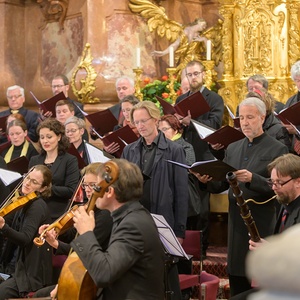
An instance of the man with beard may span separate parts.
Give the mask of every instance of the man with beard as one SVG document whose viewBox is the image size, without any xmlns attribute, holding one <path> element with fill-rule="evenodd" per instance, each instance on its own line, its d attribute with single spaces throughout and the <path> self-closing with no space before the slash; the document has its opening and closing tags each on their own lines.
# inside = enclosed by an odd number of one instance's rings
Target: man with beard
<svg viewBox="0 0 300 300">
<path fill-rule="evenodd" d="M 200 62 L 196 61 L 192 61 L 187 64 L 183 74 L 185 73 L 190 85 L 190 90 L 177 98 L 176 103 L 178 103 L 187 97 L 196 92 L 200 91 L 210 107 L 210 111 L 198 117 L 196 120 L 206 125 L 215 129 L 221 128 L 224 109 L 224 103 L 221 96 L 204 86 L 205 74 L 205 66 Z M 183 136 L 184 139 L 193 146 L 195 153 L 196 161 L 202 161 L 214 159 L 214 157 L 209 148 L 208 143 L 200 139 L 196 130 L 190 121 L 192 116 L 190 114 L 187 116 L 177 116 L 184 127 Z M 203 247 L 202 252 L 204 257 L 205 257 L 208 244 L 208 238 L 209 206 L 209 193 L 205 191 L 199 191 L 201 199 L 201 214 L 196 216 L 188 217 L 187 229 L 198 230 L 203 230 Z"/>
<path fill-rule="evenodd" d="M 281 207 L 275 227 L 274 234 L 278 234 L 296 224 L 300 223 L 300 157 L 290 153 L 289 154 L 285 154 L 277 158 L 267 166 L 272 177 L 269 179 L 269 184 L 277 196 L 277 200 L 281 205 Z M 259 289 L 255 288 L 239 294 L 229 299 L 240 300 L 246 299 L 247 296 L 257 291 Z M 262 237 L 259 242 L 255 242 L 249 239 L 249 250 L 255 250 L 267 241 Z"/>
</svg>

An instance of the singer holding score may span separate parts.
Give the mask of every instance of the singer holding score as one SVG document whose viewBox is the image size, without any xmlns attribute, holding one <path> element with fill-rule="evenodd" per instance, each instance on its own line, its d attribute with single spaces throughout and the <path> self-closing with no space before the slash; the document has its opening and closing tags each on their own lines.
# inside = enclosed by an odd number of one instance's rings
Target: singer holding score
<svg viewBox="0 0 300 300">
<path fill-rule="evenodd" d="M 257 203 L 266 201 L 274 196 L 274 192 L 268 184 L 269 173 L 268 172 L 268 164 L 278 157 L 288 152 L 288 148 L 284 145 L 264 132 L 262 127 L 266 114 L 266 106 L 259 98 L 251 97 L 244 100 L 239 104 L 240 112 L 240 120 L 241 128 L 245 138 L 233 143 L 229 145 L 225 152 L 224 162 L 238 170 L 235 173 L 245 200 L 250 199 L 254 199 Z M 245 291 L 251 289 L 251 284 L 246 276 L 245 269 L 245 259 L 249 248 L 248 244 L 249 238 L 248 232 L 243 220 L 240 215 L 240 210 L 236 203 L 236 199 L 230 187 L 228 194 L 229 205 L 228 240 L 228 269 L 231 297 Z M 267 236 L 272 234 L 275 223 L 276 215 L 275 204 L 274 199 L 261 205 L 251 202 L 247 203 L 257 227 L 260 236 Z M 199 180 L 203 183 L 202 188 L 214 193 L 219 193 L 229 188 L 229 183 L 225 181 L 207 181 L 211 179 L 206 174 L 196 174 Z"/>
</svg>

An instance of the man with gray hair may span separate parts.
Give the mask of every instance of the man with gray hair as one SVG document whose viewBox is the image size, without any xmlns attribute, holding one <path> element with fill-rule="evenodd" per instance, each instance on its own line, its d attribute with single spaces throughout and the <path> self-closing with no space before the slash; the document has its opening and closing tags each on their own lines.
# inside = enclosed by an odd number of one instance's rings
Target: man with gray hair
<svg viewBox="0 0 300 300">
<path fill-rule="evenodd" d="M 109 108 L 114 115 L 118 120 L 120 119 L 121 105 L 120 103 L 125 96 L 132 95 L 135 93 L 134 80 L 131 78 L 127 76 L 123 76 L 119 78 L 118 78 L 115 85 L 117 94 L 119 101 L 117 104 Z"/>
<path fill-rule="evenodd" d="M 7 87 L 7 97 L 9 109 L 0 112 L 0 117 L 7 116 L 11 114 L 19 113 L 24 116 L 28 130 L 28 135 L 32 142 L 38 142 L 38 136 L 36 132 L 37 124 L 38 126 L 39 115 L 36 111 L 29 110 L 24 107 L 25 99 L 24 88 L 17 85 Z M 1 143 L 5 142 L 6 139 L 0 139 Z M 2 128 L 2 131 L 5 131 L 5 128 Z"/>
<path fill-rule="evenodd" d="M 261 90 L 259 89 L 264 88 L 267 92 L 269 84 L 268 81 L 265 76 L 258 74 L 256 74 L 249 77 L 246 83 L 246 85 L 248 92 L 253 91 L 256 89 Z M 275 112 L 279 113 L 284 107 L 284 105 L 283 103 L 276 100 L 275 105 Z"/>
<path fill-rule="evenodd" d="M 288 152 L 288 148 L 283 144 L 270 136 L 264 132 L 262 127 L 266 113 L 266 108 L 264 103 L 259 98 L 251 97 L 244 100 L 240 103 L 240 119 L 241 129 L 245 136 L 245 138 L 229 145 L 225 153 L 224 161 L 236 169 L 235 174 L 241 190 L 243 194 L 244 199 L 253 199 L 257 202 L 263 202 L 275 195 L 272 189 L 268 184 L 268 164 L 278 157 Z M 248 243 L 249 237 L 247 229 L 241 216 L 232 189 L 229 189 L 228 196 L 229 202 L 228 243 L 228 270 L 231 296 L 238 294 L 251 288 L 251 284 L 246 277 L 245 268 L 245 260 L 248 250 Z M 266 236 L 272 234 L 275 223 L 276 216 L 275 207 L 275 199 L 263 205 L 258 205 L 251 202 L 248 205 L 261 236 Z M 220 182 L 208 182 L 206 187 L 208 191 L 216 193 L 224 191 L 229 188 L 229 183 L 225 181 Z M 210 177 L 198 173 L 197 177 L 201 182 L 206 183 Z"/>
</svg>

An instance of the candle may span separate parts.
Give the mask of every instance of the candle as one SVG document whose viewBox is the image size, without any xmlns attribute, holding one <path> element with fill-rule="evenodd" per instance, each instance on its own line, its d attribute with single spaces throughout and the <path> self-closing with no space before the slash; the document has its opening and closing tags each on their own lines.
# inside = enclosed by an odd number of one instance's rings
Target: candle
<svg viewBox="0 0 300 300">
<path fill-rule="evenodd" d="M 171 68 L 174 67 L 174 49 L 173 47 L 169 47 L 169 65 Z"/>
<path fill-rule="evenodd" d="M 141 64 L 141 55 L 140 48 L 137 48 L 136 51 L 136 67 L 139 68 L 140 68 Z"/>
<path fill-rule="evenodd" d="M 207 40 L 206 49 L 207 50 L 206 55 L 206 59 L 207 61 L 211 60 L 211 40 Z"/>
</svg>

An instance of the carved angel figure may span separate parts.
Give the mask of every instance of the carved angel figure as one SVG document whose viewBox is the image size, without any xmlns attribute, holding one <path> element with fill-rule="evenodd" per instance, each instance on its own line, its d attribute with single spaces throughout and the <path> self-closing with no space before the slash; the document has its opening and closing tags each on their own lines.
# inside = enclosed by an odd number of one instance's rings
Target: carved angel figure
<svg viewBox="0 0 300 300">
<path fill-rule="evenodd" d="M 150 32 L 156 31 L 160 37 L 166 37 L 171 43 L 165 50 L 152 52 L 152 56 L 163 56 L 169 53 L 169 48 L 173 46 L 175 53 L 175 61 L 177 68 L 176 73 L 180 74 L 182 70 L 189 61 L 196 60 L 205 60 L 206 50 L 206 43 L 209 38 L 212 42 L 212 58 L 217 66 L 221 59 L 222 52 L 221 37 L 222 22 L 220 19 L 217 25 L 206 30 L 207 25 L 205 20 L 201 18 L 196 19 L 195 21 L 187 25 L 183 25 L 175 21 L 170 20 L 165 13 L 165 8 L 158 6 L 147 0 L 129 0 L 129 7 L 133 13 L 138 13 L 149 21 L 147 22 Z"/>
</svg>

